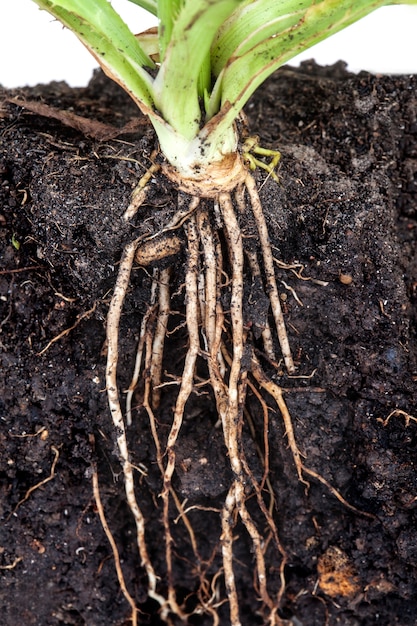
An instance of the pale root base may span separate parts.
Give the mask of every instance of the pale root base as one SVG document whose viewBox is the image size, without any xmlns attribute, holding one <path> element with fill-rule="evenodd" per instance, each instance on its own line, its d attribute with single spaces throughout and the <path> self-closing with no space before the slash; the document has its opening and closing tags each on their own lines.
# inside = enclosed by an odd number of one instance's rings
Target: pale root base
<svg viewBox="0 0 417 626">
<path fill-rule="evenodd" d="M 238 152 L 227 155 L 222 162 L 212 164 L 202 170 L 200 176 L 197 170 L 194 178 L 183 178 L 176 169 L 169 165 L 163 167 L 164 174 L 182 191 L 192 196 L 203 198 L 216 198 L 219 194 L 231 192 L 240 184 L 244 182 L 247 173 L 240 156 Z"/>
</svg>

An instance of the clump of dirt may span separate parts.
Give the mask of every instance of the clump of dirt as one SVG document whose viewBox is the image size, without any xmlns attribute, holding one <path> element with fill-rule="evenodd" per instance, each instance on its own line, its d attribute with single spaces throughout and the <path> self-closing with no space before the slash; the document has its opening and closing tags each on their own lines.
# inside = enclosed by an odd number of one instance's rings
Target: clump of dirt
<svg viewBox="0 0 417 626">
<path fill-rule="evenodd" d="M 278 185 L 262 174 L 257 174 L 277 262 L 276 269 L 292 347 L 298 366 L 295 378 L 271 365 L 269 373 L 284 390 L 306 466 L 326 479 L 360 514 L 342 504 L 325 484 L 310 476 L 308 492 L 298 480 L 279 412 L 269 413 L 269 501 L 288 560 L 281 618 L 298 625 L 415 624 L 417 580 L 415 539 L 417 482 L 413 461 L 417 438 L 417 356 L 416 317 L 417 285 L 417 117 L 416 77 L 352 76 L 340 65 L 323 69 L 307 62 L 298 70 L 283 67 L 254 97 L 246 109 L 251 129 L 268 146 L 282 150 Z M 1 599 L 3 623 L 95 625 L 128 623 L 130 610 L 118 586 L 113 559 L 92 498 L 91 467 L 98 465 L 101 492 L 109 524 L 118 544 L 127 586 L 141 609 L 140 623 L 158 624 L 157 606 L 147 600 L 145 575 L 139 565 L 134 527 L 125 502 L 114 435 L 104 393 L 105 319 L 123 244 L 162 225 L 177 208 L 178 193 L 161 175 L 152 180 L 146 205 L 132 224 L 122 221 L 134 185 L 150 164 L 154 143 L 152 129 L 138 115 L 136 108 L 120 90 L 98 73 L 86 89 L 71 89 L 62 83 L 0 93 L 0 250 L 0 338 L 1 492 L 0 566 L 3 581 Z M 208 578 L 221 567 L 219 513 L 231 476 L 213 405 L 207 397 L 194 395 L 179 441 L 175 489 L 195 510 L 191 519 Z M 162 524 L 158 504 L 161 482 L 139 388 L 129 440 L 134 464 L 147 472 L 139 478 L 141 506 L 147 522 L 149 550 L 156 569 L 163 578 Z M 149 271 L 136 268 L 122 317 L 120 379 L 122 389 L 129 385 L 139 327 L 149 303 L 151 279 Z M 160 264 L 174 263 L 172 332 L 166 345 L 167 382 L 180 373 L 187 338 L 182 330 L 185 252 Z M 263 624 L 253 584 L 253 556 L 243 530 L 238 524 L 235 559 L 243 625 Z M 189 538 L 180 522 L 174 528 L 178 592 L 192 610 L 198 585 L 189 562 L 193 558 Z M 256 397 L 249 396 L 252 429 L 247 425 L 243 436 L 248 464 L 257 477 L 263 474 L 257 450 L 263 442 L 263 418 Z M 72 116 L 51 117 L 16 103 L 18 98 L 74 113 L 87 121 L 80 131 L 70 127 Z M 255 284 L 248 281 L 245 316 L 255 326 L 266 310 Z M 157 421 L 162 436 L 169 426 L 174 389 L 167 385 Z M 279 577 L 279 563 L 267 552 L 268 573 L 272 586 Z M 241 216 L 248 247 L 254 245 L 250 220 Z M 192 615 L 189 624 L 212 624 L 207 615 Z M 218 608 L 222 624 L 228 624 L 228 607 Z M 108 140 L 96 121 L 109 128 Z"/>
</svg>

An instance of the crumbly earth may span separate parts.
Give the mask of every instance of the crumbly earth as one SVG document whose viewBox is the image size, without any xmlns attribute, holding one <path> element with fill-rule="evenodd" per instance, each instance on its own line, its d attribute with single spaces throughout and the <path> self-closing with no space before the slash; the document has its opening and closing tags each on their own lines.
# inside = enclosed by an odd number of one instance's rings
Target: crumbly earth
<svg viewBox="0 0 417 626">
<path fill-rule="evenodd" d="M 417 200 L 417 77 L 350 76 L 341 64 L 325 69 L 306 63 L 298 70 L 284 68 L 271 78 L 246 107 L 250 129 L 262 138 L 262 144 L 282 150 L 278 184 L 256 173 L 273 244 L 291 346 L 297 362 L 297 377 L 291 378 L 279 369 L 268 371 L 283 388 L 305 464 L 323 477 L 352 505 L 372 518 L 346 508 L 322 482 L 309 477 L 310 489 L 299 483 L 280 416 L 270 399 L 269 447 L 273 513 L 288 560 L 281 617 L 295 626 L 415 625 L 417 610 L 417 479 L 415 461 L 417 437 Z M 71 89 L 61 83 L 0 93 L 0 418 L 0 512 L 1 624 L 102 626 L 129 624 L 130 610 L 119 588 L 113 558 L 92 497 L 91 468 L 97 463 L 103 506 L 120 551 L 126 584 L 141 610 L 140 624 L 159 624 L 157 605 L 147 600 L 144 574 L 139 562 L 132 519 L 125 502 L 113 430 L 104 394 L 105 318 L 123 245 L 138 235 L 160 228 L 185 198 L 159 174 L 152 179 L 147 202 L 132 224 L 121 219 L 135 184 L 148 166 L 155 146 L 151 127 L 143 119 L 127 128 L 123 125 L 138 119 L 135 107 L 117 87 L 98 74 L 86 89 Z M 179 442 L 175 488 L 188 505 L 204 506 L 190 515 L 202 559 L 213 558 L 207 573 L 212 576 L 221 567 L 219 514 L 230 477 L 221 434 L 210 398 L 196 394 L 190 403 Z M 137 481 L 146 520 L 150 555 L 163 583 L 163 541 L 159 497 L 161 481 L 139 387 L 129 441 L 134 463 L 148 472 Z M 149 301 L 150 272 L 136 267 L 121 323 L 120 389 L 129 386 L 140 323 Z M 160 262 L 173 265 L 173 317 L 166 352 L 166 381 L 180 374 L 185 349 L 183 283 L 186 254 Z M 253 556 L 244 529 L 237 525 L 235 556 L 243 626 L 263 623 L 253 582 Z M 192 610 L 196 588 L 189 537 L 181 523 L 174 525 L 177 592 Z M 263 419 L 259 403 L 250 395 L 249 405 L 255 436 L 245 426 L 244 439 L 247 460 L 256 476 L 262 474 L 255 443 L 263 442 Z M 265 311 L 265 300 L 248 273 L 246 319 L 255 328 Z M 162 438 L 169 427 L 176 385 L 166 386 L 157 419 Z M 240 216 L 248 247 L 256 244 L 250 217 Z M 277 582 L 279 561 L 266 553 L 271 587 Z M 187 623 L 201 626 L 212 623 L 208 616 L 192 615 Z M 31 107 L 34 102 L 56 108 L 62 115 Z M 228 624 L 228 607 L 218 608 L 222 626 Z M 69 112 L 85 119 L 78 131 Z M 9 100 L 26 99 L 29 109 Z"/>
</svg>

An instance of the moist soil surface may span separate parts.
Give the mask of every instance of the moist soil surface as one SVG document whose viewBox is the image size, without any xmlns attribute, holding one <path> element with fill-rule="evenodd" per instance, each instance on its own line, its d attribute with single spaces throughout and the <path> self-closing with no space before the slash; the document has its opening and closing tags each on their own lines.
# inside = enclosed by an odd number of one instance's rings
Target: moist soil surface
<svg viewBox="0 0 417 626">
<path fill-rule="evenodd" d="M 415 463 L 417 436 L 417 198 L 417 77 L 350 75 L 343 64 L 324 69 L 307 62 L 300 69 L 282 68 L 255 96 L 246 108 L 250 132 L 261 136 L 263 146 L 281 149 L 278 184 L 262 172 L 255 172 L 277 261 L 276 272 L 297 373 L 290 378 L 280 366 L 268 365 L 268 373 L 283 388 L 305 464 L 329 483 L 308 476 L 309 489 L 298 480 L 280 414 L 269 397 L 269 485 L 264 497 L 273 514 L 287 560 L 280 618 L 295 626 L 417 625 L 417 479 Z M 139 624 L 159 624 L 158 605 L 146 599 L 146 580 L 138 558 L 134 522 L 126 504 L 119 460 L 104 388 L 106 314 L 124 244 L 138 236 L 161 228 L 185 198 L 159 173 L 150 180 L 147 203 L 130 223 L 122 220 L 134 186 L 150 165 L 155 144 L 152 130 L 123 92 L 98 73 L 87 88 L 71 89 L 63 83 L 0 92 L 0 250 L 0 377 L 1 457 L 0 600 L 2 625 L 129 625 L 131 611 L 119 587 L 112 552 L 100 521 L 92 490 L 92 468 L 98 467 L 100 491 L 108 522 L 118 546 L 126 584 L 140 610 Z M 212 398 L 196 391 L 189 405 L 178 444 L 174 486 L 181 500 L 197 509 L 189 515 L 209 581 L 221 569 L 220 512 L 231 476 Z M 164 545 L 160 503 L 161 479 L 139 385 L 129 439 L 133 463 L 138 467 L 138 495 L 146 520 L 149 551 L 164 593 Z M 157 420 L 162 439 L 168 430 L 187 341 L 184 325 L 184 272 L 186 252 L 160 261 L 159 267 L 172 266 L 172 316 L 165 353 L 165 382 Z M 135 267 L 122 317 L 119 374 L 121 391 L 129 386 L 141 321 L 148 308 L 152 268 Z M 254 557 L 245 530 L 236 523 L 235 566 L 243 626 L 264 623 L 253 581 Z M 192 614 L 198 587 L 188 533 L 181 521 L 173 525 L 177 596 Z M 243 437 L 246 457 L 255 475 L 262 475 L 263 414 L 257 398 L 250 392 Z M 248 327 L 256 326 L 266 307 L 248 271 L 245 314 Z M 280 556 L 265 552 L 272 594 L 279 586 Z M 249 216 L 239 216 L 249 246 L 255 241 Z M 188 624 L 212 624 L 212 616 L 194 613 Z M 221 626 L 229 624 L 227 603 L 218 608 Z M 221 576 L 215 579 L 220 599 L 225 596 Z M 329 485 L 338 491 L 355 510 L 336 498 Z M 263 518 L 253 505 L 253 515 L 262 530 Z"/>
</svg>

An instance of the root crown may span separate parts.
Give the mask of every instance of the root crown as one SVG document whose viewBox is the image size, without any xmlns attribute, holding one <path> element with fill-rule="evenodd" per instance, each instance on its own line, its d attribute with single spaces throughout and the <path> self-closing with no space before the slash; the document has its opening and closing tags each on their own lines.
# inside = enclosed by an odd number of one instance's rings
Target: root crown
<svg viewBox="0 0 417 626">
<path fill-rule="evenodd" d="M 195 176 L 191 177 L 185 177 L 176 169 L 170 165 L 166 165 L 162 168 L 165 175 L 182 191 L 192 196 L 197 196 L 203 198 L 215 198 L 222 193 L 227 193 L 233 190 L 244 181 L 247 175 L 247 170 L 242 160 L 241 156 L 237 153 L 232 153 L 225 156 L 223 160 L 219 162 L 214 162 L 203 168 L 195 170 Z"/>
</svg>

